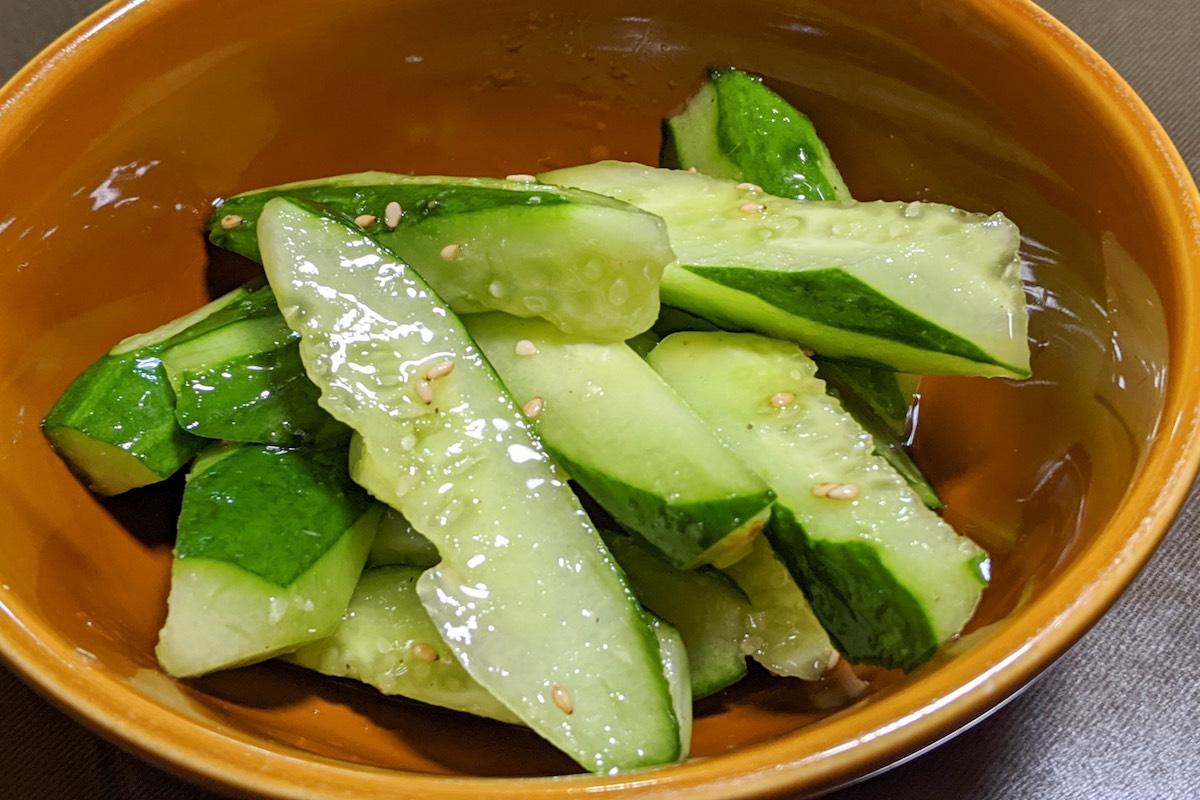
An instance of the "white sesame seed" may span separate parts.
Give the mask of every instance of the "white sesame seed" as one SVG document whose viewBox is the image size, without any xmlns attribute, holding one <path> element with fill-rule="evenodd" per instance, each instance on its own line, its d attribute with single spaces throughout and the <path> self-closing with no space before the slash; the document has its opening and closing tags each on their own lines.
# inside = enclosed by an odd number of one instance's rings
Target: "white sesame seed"
<svg viewBox="0 0 1200 800">
<path fill-rule="evenodd" d="M 855 500 L 859 495 L 859 488 L 854 484 L 839 484 L 827 490 L 826 497 L 836 500 Z"/>
<path fill-rule="evenodd" d="M 788 391 L 781 391 L 771 396 L 768 401 L 769 405 L 776 408 L 783 408 L 795 402 L 797 396 L 793 393 Z"/>
<path fill-rule="evenodd" d="M 697 173 L 698 171 L 696 167 L 692 166 L 693 167 L 689 167 L 687 171 L 690 173 Z"/>
<path fill-rule="evenodd" d="M 832 670 L 838 663 L 841 657 L 839 652 L 837 650 L 833 650 L 828 658 L 826 666 L 826 670 Z"/>
<path fill-rule="evenodd" d="M 426 374 L 426 380 L 433 382 L 448 375 L 455 369 L 455 362 L 451 360 L 447 360 L 437 363 L 429 369 Z"/>
<path fill-rule="evenodd" d="M 386 205 L 384 219 L 386 226 L 393 229 L 399 225 L 404 213 L 400 204 L 396 201 L 391 201 Z"/>
<path fill-rule="evenodd" d="M 538 354 L 539 350 L 531 340 L 523 339 L 516 342 L 514 349 L 515 354 L 522 356 L 530 356 Z"/>
<path fill-rule="evenodd" d="M 524 415 L 530 419 L 534 419 L 538 417 L 544 408 L 544 400 L 540 397 L 534 397 L 525 404 L 523 408 Z"/>
<path fill-rule="evenodd" d="M 432 645 L 421 642 L 413 644 L 410 651 L 413 657 L 421 661 L 430 662 L 438 661 L 440 657 L 438 652 Z"/>
<path fill-rule="evenodd" d="M 363 214 L 356 217 L 354 223 L 361 228 L 365 228 L 377 222 L 377 216 L 370 214 Z"/>
<path fill-rule="evenodd" d="M 428 379 L 422 379 L 417 382 L 416 388 L 416 392 L 421 401 L 427 405 L 433 404 L 433 390 L 432 385 Z"/>
<path fill-rule="evenodd" d="M 532 174 L 519 173 L 515 174 L 506 175 L 506 180 L 520 182 L 524 182 L 531 183 L 536 181 L 536 177 Z"/>
<path fill-rule="evenodd" d="M 754 193 L 760 193 L 763 191 L 761 187 L 756 184 L 749 182 L 744 182 L 737 184 L 736 188 Z"/>
<path fill-rule="evenodd" d="M 455 260 L 458 256 L 461 250 L 461 245 L 456 243 L 452 243 L 443 247 L 440 252 L 440 255 L 443 260 L 450 261 Z"/>
<path fill-rule="evenodd" d="M 740 207 L 740 211 L 747 214 L 754 213 L 760 213 L 765 212 L 766 208 L 765 204 L 754 202 L 744 204 Z"/>
<path fill-rule="evenodd" d="M 819 497 L 823 497 L 827 496 L 830 490 L 840 485 L 835 482 L 820 482 L 813 485 L 811 491 L 814 496 Z"/>
<path fill-rule="evenodd" d="M 573 703 L 570 695 L 566 690 L 559 686 L 554 686 L 551 692 L 551 697 L 555 705 L 567 715 L 573 714 Z"/>
<path fill-rule="evenodd" d="M 221 228 L 225 230 L 230 230 L 239 226 L 243 223 L 244 219 L 238 215 L 230 214 L 225 216 L 221 219 L 220 224 Z"/>
</svg>

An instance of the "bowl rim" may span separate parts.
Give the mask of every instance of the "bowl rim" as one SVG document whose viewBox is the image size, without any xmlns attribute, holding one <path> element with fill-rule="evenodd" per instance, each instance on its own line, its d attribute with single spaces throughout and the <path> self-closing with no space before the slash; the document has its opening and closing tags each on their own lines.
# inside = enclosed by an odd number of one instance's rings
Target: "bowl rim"
<svg viewBox="0 0 1200 800">
<path fill-rule="evenodd" d="M 1166 535 L 1200 468 L 1200 399 L 1199 369 L 1169 371 L 1159 434 L 1148 449 L 1138 476 L 1097 540 L 1111 546 L 1094 548 L 1067 567 L 1040 596 L 1002 622 L 987 653 L 970 650 L 938 666 L 939 684 L 956 687 L 949 694 L 937 690 L 932 681 L 916 682 L 867 706 L 840 713 L 797 732 L 716 757 L 614 776 L 576 775 L 545 778 L 486 778 L 428 775 L 351 764 L 259 740 L 216 722 L 206 729 L 180 713 L 163 713 L 163 706 L 89 666 L 87 657 L 61 638 L 17 598 L 0 585 L 0 657 L 26 684 L 85 726 L 133 754 L 209 788 L 282 798 L 391 798 L 398 788 L 421 791 L 426 797 L 531 798 L 621 792 L 638 797 L 687 791 L 689 797 L 712 800 L 793 791 L 824 791 L 901 763 L 978 721 L 1015 695 L 1089 630 L 1126 589 Z M 989 25 L 1000 26 L 1094 105 L 1097 119 L 1115 133 L 1155 200 L 1173 263 L 1200 265 L 1200 193 L 1187 167 L 1158 120 L 1120 75 L 1079 37 L 1030 0 L 957 0 L 958 4 Z M 40 85 L 66 81 L 174 6 L 139 0 L 112 0 L 55 40 L 0 89 L 0 150 L 36 117 Z M 1200 325 L 1172 343 L 1172 362 L 1200 364 Z M 1179 269 L 1177 296 L 1190 317 L 1200 310 L 1200 295 L 1192 270 Z M 252 752 L 268 759 L 268 770 L 246 757 Z"/>
</svg>

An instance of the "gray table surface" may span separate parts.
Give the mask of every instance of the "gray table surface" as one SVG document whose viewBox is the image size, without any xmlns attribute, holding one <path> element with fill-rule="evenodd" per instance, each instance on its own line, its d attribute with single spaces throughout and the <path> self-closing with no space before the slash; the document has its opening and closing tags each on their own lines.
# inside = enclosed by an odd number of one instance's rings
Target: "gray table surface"
<svg viewBox="0 0 1200 800">
<path fill-rule="evenodd" d="M 942 798 L 1085 800 L 1180 800 L 1200 798 L 1200 665 L 1200 492 L 1195 491 L 1157 556 L 1111 612 L 1091 632 L 1025 693 L 984 722 L 934 751 L 878 777 L 828 796 L 834 800 Z M 170 797 L 180 800 L 209 800 L 214 795 L 176 780 L 105 743 L 49 706 L 0 666 L 0 708 L 7 720 L 0 728 L 0 797 L 34 800 L 81 797 L 125 800 Z M 1133 85 L 1164 124 L 1195 176 L 1200 168 L 1200 0 L 1043 0 L 1041 5 L 1086 39 Z M 99 0 L 0 0 L 0 81 L 61 33 L 100 4 Z"/>
</svg>

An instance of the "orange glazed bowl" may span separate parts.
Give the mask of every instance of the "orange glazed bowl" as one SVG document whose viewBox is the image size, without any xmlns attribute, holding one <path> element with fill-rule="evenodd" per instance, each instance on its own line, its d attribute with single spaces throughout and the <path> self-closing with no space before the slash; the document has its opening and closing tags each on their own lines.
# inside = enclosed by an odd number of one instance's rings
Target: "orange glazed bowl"
<svg viewBox="0 0 1200 800">
<path fill-rule="evenodd" d="M 1078 39 L 1024 0 L 749 0 L 745 3 L 515 0 L 489 3 L 419 0 L 166 0 L 112 3 L 65 36 L 13 79 L 0 96 L 0 426 L 0 656 L 24 679 L 83 723 L 160 766 L 223 791 L 287 798 L 554 798 L 583 795 L 725 797 L 818 793 L 893 764 L 953 734 L 1010 698 L 1077 640 L 1119 596 L 1161 540 L 1198 470 L 1200 198 L 1161 128 L 1124 82 Z M 827 710 L 797 681 L 757 677 L 698 704 L 692 758 L 678 765 L 612 776 L 587 775 L 528 731 L 445 712 L 270 663 L 190 681 L 173 681 L 157 668 L 153 650 L 165 610 L 178 482 L 105 500 L 88 493 L 46 444 L 38 424 L 71 379 L 118 340 L 190 311 L 232 281 L 231 268 L 208 251 L 201 229 L 215 199 L 269 184 L 370 169 L 433 174 L 506 175 L 608 158 L 657 162 L 659 123 L 698 88 L 705 66 L 727 64 L 754 71 L 812 117 L 856 198 L 936 200 L 979 211 L 1001 210 L 1021 227 L 1031 317 L 1032 380 L 935 378 L 923 382 L 915 455 L 947 503 L 945 518 L 991 552 L 993 581 L 967 633 L 909 676 L 873 673 L 871 691 L 846 708 Z"/>
</svg>

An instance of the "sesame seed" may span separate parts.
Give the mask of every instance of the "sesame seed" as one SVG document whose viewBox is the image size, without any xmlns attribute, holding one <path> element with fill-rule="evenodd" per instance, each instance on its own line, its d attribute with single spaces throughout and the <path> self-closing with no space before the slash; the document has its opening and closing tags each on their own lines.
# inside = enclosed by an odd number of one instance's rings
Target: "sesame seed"
<svg viewBox="0 0 1200 800">
<path fill-rule="evenodd" d="M 426 374 L 426 380 L 430 381 L 434 381 L 449 375 L 455 369 L 455 362 L 451 360 L 447 360 L 437 363 L 429 369 Z"/>
<path fill-rule="evenodd" d="M 440 252 L 440 255 L 443 260 L 451 261 L 457 258 L 461 250 L 461 245 L 456 243 L 451 243 L 442 248 Z"/>
<path fill-rule="evenodd" d="M 776 408 L 783 408 L 795 402 L 796 396 L 793 392 L 781 391 L 771 396 L 768 401 L 769 405 Z"/>
<path fill-rule="evenodd" d="M 427 405 L 431 405 L 433 401 L 433 392 L 432 385 L 428 379 L 421 379 L 416 386 L 416 392 L 421 401 Z"/>
<path fill-rule="evenodd" d="M 514 349 L 515 354 L 522 356 L 529 356 L 538 354 L 539 350 L 531 340 L 523 339 L 516 342 Z"/>
<path fill-rule="evenodd" d="M 363 214 L 356 217 L 354 223 L 361 228 L 365 228 L 376 223 L 377 221 L 377 216 L 370 214 Z"/>
<path fill-rule="evenodd" d="M 838 484 L 829 489 L 826 494 L 826 497 L 836 500 L 851 500 L 856 499 L 859 495 L 859 489 L 857 485 L 853 484 Z"/>
<path fill-rule="evenodd" d="M 765 204 L 754 202 L 744 204 L 740 207 L 740 211 L 747 214 L 754 213 L 760 213 L 765 212 L 766 208 Z"/>
<path fill-rule="evenodd" d="M 803 355 L 810 358 L 815 355 L 815 351 L 810 348 L 805 347 L 800 349 Z"/>
<path fill-rule="evenodd" d="M 544 408 L 544 400 L 540 397 L 534 397 L 524 405 L 523 410 L 526 417 L 530 419 L 534 419 L 538 417 Z"/>
<path fill-rule="evenodd" d="M 221 228 L 225 230 L 230 230 L 239 226 L 244 222 L 244 218 L 238 215 L 230 214 L 225 216 L 221 219 L 220 224 Z"/>
<path fill-rule="evenodd" d="M 761 187 L 756 184 L 749 182 L 744 182 L 737 184 L 736 188 L 745 191 L 756 193 L 760 193 L 763 191 Z"/>
<path fill-rule="evenodd" d="M 519 173 L 515 174 L 506 175 L 506 179 L 510 181 L 525 182 L 531 183 L 536 181 L 536 177 L 532 174 Z"/>
<path fill-rule="evenodd" d="M 390 228 L 397 228 L 403 216 L 404 212 L 400 204 L 396 201 L 391 201 L 386 205 L 384 219 L 386 225 Z"/>
<path fill-rule="evenodd" d="M 573 703 L 570 695 L 566 690 L 559 686 L 554 686 L 551 692 L 551 697 L 555 705 L 567 715 L 573 714 Z"/>
<path fill-rule="evenodd" d="M 838 486 L 839 484 L 835 482 L 819 482 L 812 487 L 811 491 L 814 496 L 819 497 L 823 497 L 827 496 L 830 490 Z"/>
<path fill-rule="evenodd" d="M 837 650 L 833 650 L 828 658 L 826 666 L 826 670 L 832 670 L 837 665 L 841 658 L 840 654 Z"/>
<path fill-rule="evenodd" d="M 430 662 L 434 662 L 439 660 L 440 656 L 436 649 L 430 644 L 420 642 L 412 645 L 410 651 L 413 657 L 421 661 Z"/>
<path fill-rule="evenodd" d="M 697 173 L 698 171 L 696 167 L 692 166 L 693 167 L 689 167 L 687 171 L 690 173 Z"/>
</svg>

